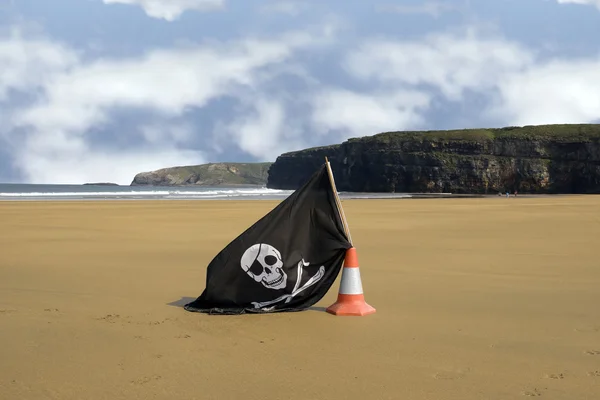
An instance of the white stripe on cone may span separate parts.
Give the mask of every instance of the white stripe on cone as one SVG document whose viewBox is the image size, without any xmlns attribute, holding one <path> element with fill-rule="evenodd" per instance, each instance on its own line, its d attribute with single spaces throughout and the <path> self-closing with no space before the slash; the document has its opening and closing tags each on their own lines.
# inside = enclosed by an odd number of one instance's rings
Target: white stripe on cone
<svg viewBox="0 0 600 400">
<path fill-rule="evenodd" d="M 339 293 L 352 295 L 363 294 L 363 290 L 361 280 L 359 268 L 343 268 L 341 281 Z"/>
</svg>

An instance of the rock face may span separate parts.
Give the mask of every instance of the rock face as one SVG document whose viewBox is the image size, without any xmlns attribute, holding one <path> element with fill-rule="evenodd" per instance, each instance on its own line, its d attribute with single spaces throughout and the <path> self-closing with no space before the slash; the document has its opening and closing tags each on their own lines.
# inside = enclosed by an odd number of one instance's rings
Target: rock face
<svg viewBox="0 0 600 400">
<path fill-rule="evenodd" d="M 317 148 L 282 154 L 269 169 L 267 188 L 296 189 L 324 162 L 324 156 L 329 158 L 338 190 L 359 192 L 466 193 L 484 194 L 518 190 L 522 193 L 600 193 L 600 125 L 587 124 L 583 125 L 552 125 L 445 131 L 405 132 L 388 132 L 368 137 L 351 139 L 339 145 Z"/>
<path fill-rule="evenodd" d="M 186 166 L 167 168 L 149 172 L 143 172 L 136 175 L 132 181 L 131 186 L 143 185 L 162 186 L 185 185 L 217 186 L 224 185 L 265 185 L 267 180 L 267 175 L 268 169 L 271 163 L 213 163 L 191 166 Z"/>
</svg>

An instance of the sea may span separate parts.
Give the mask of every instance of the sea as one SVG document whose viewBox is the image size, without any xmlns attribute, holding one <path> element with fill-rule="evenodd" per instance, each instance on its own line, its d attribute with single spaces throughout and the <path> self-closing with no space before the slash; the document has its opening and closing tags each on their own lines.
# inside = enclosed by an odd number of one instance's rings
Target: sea
<svg viewBox="0 0 600 400">
<path fill-rule="evenodd" d="M 57 201 L 74 200 L 78 201 L 85 200 L 282 200 L 288 197 L 294 191 L 290 190 L 280 190 L 257 186 L 243 187 L 233 187 L 221 186 L 217 187 L 181 186 L 125 186 L 103 185 L 69 185 L 47 184 L 0 184 L 0 201 Z M 367 193 L 339 192 L 340 199 L 359 198 L 412 198 L 413 194 L 403 193 Z"/>
</svg>

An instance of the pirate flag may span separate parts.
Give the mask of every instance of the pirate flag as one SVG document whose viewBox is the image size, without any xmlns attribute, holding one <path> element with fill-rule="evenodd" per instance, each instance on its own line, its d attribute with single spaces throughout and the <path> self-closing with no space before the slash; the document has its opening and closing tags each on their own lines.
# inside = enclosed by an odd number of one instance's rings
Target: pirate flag
<svg viewBox="0 0 600 400">
<path fill-rule="evenodd" d="M 336 196 L 328 172 L 328 164 L 324 164 L 306 183 L 220 251 L 207 267 L 205 291 L 196 300 L 184 306 L 187 311 L 215 314 L 231 314 L 300 311 L 313 305 L 325 295 L 335 280 L 342 266 L 346 250 L 352 246 L 345 233 L 336 201 Z"/>
</svg>

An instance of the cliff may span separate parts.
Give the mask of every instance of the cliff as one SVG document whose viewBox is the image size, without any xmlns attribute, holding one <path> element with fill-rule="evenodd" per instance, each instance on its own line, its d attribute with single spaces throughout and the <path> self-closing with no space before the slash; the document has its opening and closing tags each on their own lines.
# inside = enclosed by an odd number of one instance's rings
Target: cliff
<svg viewBox="0 0 600 400">
<path fill-rule="evenodd" d="M 192 166 L 184 166 L 167 168 L 149 172 L 143 172 L 136 175 L 132 181 L 131 186 L 144 185 L 161 186 L 182 185 L 220 186 L 221 185 L 266 185 L 268 168 L 272 163 L 212 163 Z"/>
<path fill-rule="evenodd" d="M 576 125 L 553 125 L 441 131 L 431 131 L 387 132 L 368 137 L 351 139 L 339 145 L 309 149 L 282 154 L 270 167 L 267 187 L 281 189 L 297 189 L 323 162 L 326 155 L 330 161 L 338 190 L 360 192 L 464 193 L 484 194 L 518 190 L 523 193 L 600 193 L 600 125 L 594 124 Z"/>
</svg>

